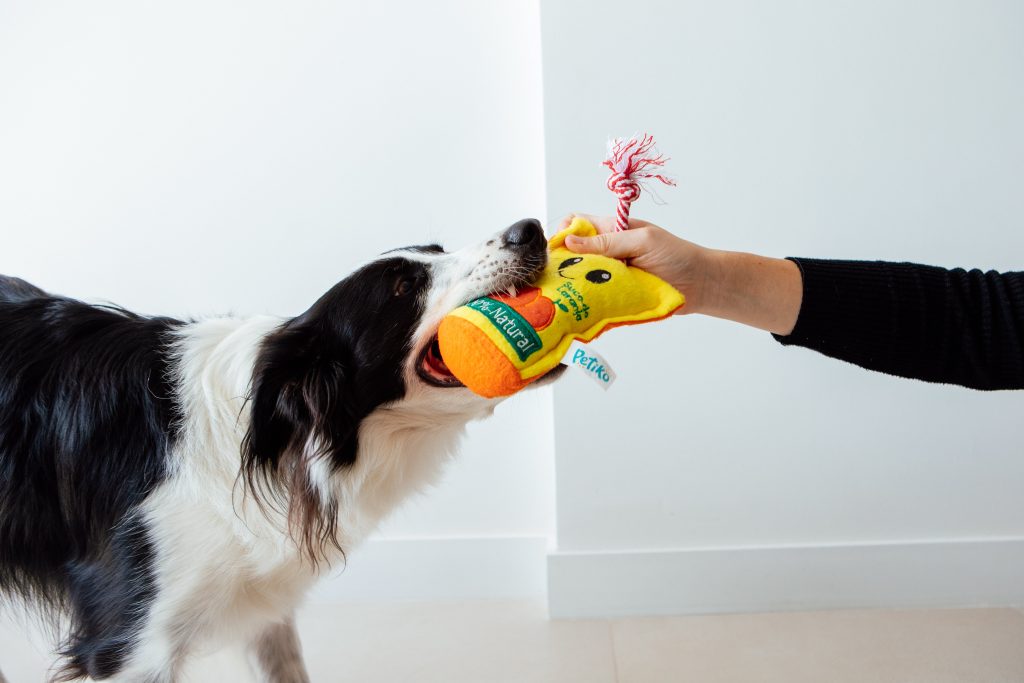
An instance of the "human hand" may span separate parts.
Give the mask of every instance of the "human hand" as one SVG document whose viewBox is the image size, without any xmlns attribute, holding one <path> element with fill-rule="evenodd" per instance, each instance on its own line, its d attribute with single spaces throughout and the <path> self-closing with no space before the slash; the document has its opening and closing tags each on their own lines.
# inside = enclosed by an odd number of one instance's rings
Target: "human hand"
<svg viewBox="0 0 1024 683">
<path fill-rule="evenodd" d="M 615 217 L 571 214 L 562 219 L 558 230 L 566 229 L 576 215 L 584 218 L 594 225 L 599 234 L 592 237 L 567 236 L 565 246 L 574 252 L 599 254 L 623 260 L 666 281 L 685 296 L 686 305 L 678 310 L 678 314 L 700 312 L 704 299 L 704 291 L 708 279 L 709 255 L 710 250 L 680 238 L 664 229 L 649 222 L 633 218 L 629 219 L 629 230 L 617 232 Z"/>
<path fill-rule="evenodd" d="M 594 253 L 625 260 L 630 264 L 660 277 L 682 293 L 687 301 L 678 314 L 700 313 L 737 322 L 787 336 L 795 326 L 802 301 L 802 277 L 798 266 L 792 261 L 745 253 L 709 249 L 685 240 L 649 222 L 630 218 L 628 231 L 616 231 L 614 218 L 572 213 L 561 221 L 560 229 L 566 229 L 574 216 L 584 217 L 595 226 L 599 234 L 591 237 L 567 236 L 565 246 L 576 253 Z"/>
</svg>

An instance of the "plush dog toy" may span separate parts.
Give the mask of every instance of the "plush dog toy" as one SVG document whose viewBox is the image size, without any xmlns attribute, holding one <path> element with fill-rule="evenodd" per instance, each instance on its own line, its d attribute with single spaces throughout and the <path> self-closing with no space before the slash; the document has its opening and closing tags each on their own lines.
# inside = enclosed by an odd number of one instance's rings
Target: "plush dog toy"
<svg viewBox="0 0 1024 683">
<path fill-rule="evenodd" d="M 496 294 L 476 299 L 448 314 L 439 325 L 438 340 L 445 363 L 454 376 L 474 392 L 487 398 L 513 394 L 554 368 L 562 359 L 575 338 L 586 343 L 612 327 L 664 319 L 685 304 L 683 295 L 658 277 L 616 259 L 600 255 L 574 253 L 564 246 L 566 235 L 592 236 L 597 230 L 585 219 L 576 216 L 568 227 L 549 240 L 549 257 L 547 267 L 533 285 L 512 297 Z"/>
</svg>

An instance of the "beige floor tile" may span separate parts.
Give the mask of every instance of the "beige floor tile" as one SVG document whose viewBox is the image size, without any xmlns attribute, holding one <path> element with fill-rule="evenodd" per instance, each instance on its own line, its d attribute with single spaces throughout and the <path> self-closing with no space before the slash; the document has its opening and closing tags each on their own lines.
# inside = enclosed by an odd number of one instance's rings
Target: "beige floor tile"
<svg viewBox="0 0 1024 683">
<path fill-rule="evenodd" d="M 378 605 L 317 608 L 300 615 L 300 629 L 313 681 L 357 681 L 367 683 L 572 683 L 615 683 L 609 623 L 604 621 L 549 621 L 542 602 L 499 601 L 475 602 Z"/>
<path fill-rule="evenodd" d="M 1007 609 L 977 610 L 865 611 L 628 619 L 614 621 L 548 621 L 540 602 L 471 602 L 346 606 L 313 605 L 300 613 L 299 626 L 313 680 L 322 683 L 357 681 L 361 683 L 421 682 L 470 683 L 612 683 L 617 665 L 620 683 L 777 683 L 1021 683 L 1024 679 L 1024 611 Z M 53 659 L 47 644 L 18 625 L 0 622 L 0 665 L 11 683 L 40 682 Z M 226 652 L 189 666 L 188 683 L 236 683 L 253 680 L 238 653 Z"/>
<path fill-rule="evenodd" d="M 549 621 L 542 602 L 507 601 L 450 603 L 414 603 L 383 605 L 309 606 L 299 614 L 298 625 L 311 678 L 318 683 L 352 682 L 365 683 L 572 683 L 615 683 L 610 624 L 605 621 Z M 19 629 L 0 627 L 0 665 L 11 683 L 40 682 L 53 659 L 45 643 L 28 640 Z M 181 678 L 188 683 L 238 683 L 254 680 L 244 660 L 238 651 L 223 651 L 188 664 Z"/>
<path fill-rule="evenodd" d="M 620 683 L 668 683 L 678 681 L 713 683 L 1017 683 L 1024 681 L 1024 616 L 1011 609 L 872 611 L 868 610 L 776 614 L 617 619 L 612 626 Z"/>
</svg>

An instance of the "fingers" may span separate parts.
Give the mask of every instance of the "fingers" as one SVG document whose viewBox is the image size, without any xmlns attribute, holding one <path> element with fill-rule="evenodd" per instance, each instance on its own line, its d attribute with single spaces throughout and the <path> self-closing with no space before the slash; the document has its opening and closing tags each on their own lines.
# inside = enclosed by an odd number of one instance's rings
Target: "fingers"
<svg viewBox="0 0 1024 683">
<path fill-rule="evenodd" d="M 617 231 L 617 223 L 615 217 L 611 216 L 598 216 L 590 214 L 580 213 L 570 213 L 561 219 L 559 224 L 558 231 L 563 230 L 568 227 L 575 217 L 580 217 L 585 219 L 591 223 L 600 234 L 609 233 L 613 233 Z M 633 218 L 629 218 L 629 229 L 651 226 L 649 222 L 642 220 Z"/>
<path fill-rule="evenodd" d="M 614 232 L 616 229 L 615 218 L 606 216 L 598 216 L 582 213 L 571 213 L 562 218 L 559 224 L 558 231 L 563 230 L 568 227 L 574 218 L 579 217 L 583 218 L 595 226 L 599 233 Z"/>
<path fill-rule="evenodd" d="M 612 233 L 616 231 L 616 221 L 614 217 L 608 216 L 598 216 L 587 214 L 575 214 L 586 219 L 597 229 L 598 233 Z"/>
<path fill-rule="evenodd" d="M 639 257 L 649 248 L 648 231 L 642 228 L 650 226 L 648 222 L 630 218 L 629 222 L 630 230 L 623 232 L 616 231 L 616 218 L 609 216 L 597 216 L 581 213 L 572 213 L 563 218 L 559 225 L 559 231 L 567 228 L 575 217 L 580 217 L 585 219 L 597 228 L 598 234 L 592 237 L 581 237 L 570 235 L 566 237 L 566 247 L 575 252 L 600 254 L 619 259 L 627 259 Z"/>
<path fill-rule="evenodd" d="M 640 256 L 649 249 L 647 231 L 642 229 L 619 232 L 608 232 L 589 237 L 581 237 L 570 235 L 566 237 L 565 245 L 570 250 L 579 253 L 588 253 L 599 254 L 619 259 L 632 259 Z"/>
</svg>

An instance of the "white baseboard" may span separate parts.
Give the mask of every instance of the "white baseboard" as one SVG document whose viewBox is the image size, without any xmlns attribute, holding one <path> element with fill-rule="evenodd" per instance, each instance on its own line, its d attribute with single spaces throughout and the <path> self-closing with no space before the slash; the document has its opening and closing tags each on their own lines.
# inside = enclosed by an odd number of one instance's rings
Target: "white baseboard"
<svg viewBox="0 0 1024 683">
<path fill-rule="evenodd" d="M 543 598 L 546 591 L 546 557 L 550 542 L 543 536 L 492 537 L 389 539 L 374 539 L 352 552 L 344 570 L 334 572 L 317 585 L 308 600 L 328 603 Z"/>
<path fill-rule="evenodd" d="M 552 552 L 548 558 L 548 599 L 551 618 L 613 617 L 617 616 L 807 610 L 838 608 L 899 607 L 1014 606 L 1024 605 L 1024 538 L 871 544 L 725 548 L 624 552 Z"/>
</svg>

